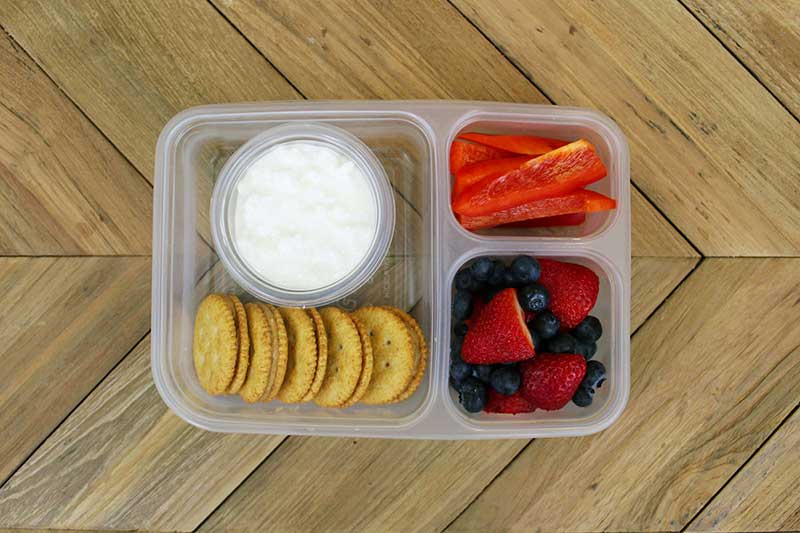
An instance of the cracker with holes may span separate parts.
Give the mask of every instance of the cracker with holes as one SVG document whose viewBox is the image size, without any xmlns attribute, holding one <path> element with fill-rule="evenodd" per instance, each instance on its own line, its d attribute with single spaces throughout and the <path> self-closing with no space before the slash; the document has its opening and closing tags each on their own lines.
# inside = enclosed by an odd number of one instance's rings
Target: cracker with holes
<svg viewBox="0 0 800 533">
<path fill-rule="evenodd" d="M 322 385 L 325 375 L 327 364 L 328 347 L 327 346 L 327 337 L 322 317 L 316 308 L 308 308 L 306 311 L 313 321 L 317 348 L 317 363 L 313 380 L 310 388 L 301 401 L 306 402 L 310 401 L 316 396 Z"/>
<path fill-rule="evenodd" d="M 246 378 L 249 361 L 249 347 L 250 345 L 247 318 L 244 306 L 237 296 L 229 293 L 228 297 L 235 311 L 234 315 L 237 328 L 238 344 L 238 352 L 234 376 L 229 386 L 227 387 L 226 392 L 230 394 L 236 394 L 241 388 Z"/>
<path fill-rule="evenodd" d="M 285 323 L 288 346 L 288 357 L 285 377 L 277 398 L 286 403 L 299 403 L 310 389 L 314 379 L 317 363 L 317 344 L 313 319 L 304 310 L 299 308 L 277 308 Z"/>
<path fill-rule="evenodd" d="M 210 294 L 199 304 L 195 319 L 193 342 L 193 359 L 197 375 L 202 387 L 210 394 L 223 394 L 233 380 L 238 352 L 238 340 L 235 311 L 230 300 L 221 294 Z"/>
<path fill-rule="evenodd" d="M 323 407 L 341 407 L 353 394 L 358 384 L 362 369 L 363 359 L 361 340 L 356 324 L 347 312 L 335 307 L 328 307 L 319 310 L 326 333 L 328 353 L 325 375 L 321 386 L 314 398 L 315 403 Z"/>
<path fill-rule="evenodd" d="M 404 400 L 411 396 L 418 388 L 423 378 L 426 369 L 429 352 L 428 347 L 423 332 L 415 318 L 401 310 L 393 307 L 387 307 L 388 310 L 394 313 L 402 319 L 408 327 L 412 335 L 412 342 L 414 347 L 415 373 L 411 381 L 404 391 L 393 400 L 393 402 L 399 402 Z"/>
<path fill-rule="evenodd" d="M 373 367 L 371 379 L 365 394 L 361 399 L 362 404 L 388 404 L 406 390 L 416 372 L 414 345 L 412 339 L 412 334 L 403 319 L 388 309 L 370 306 L 361 308 L 354 313 L 354 317 L 363 323 L 366 328 L 371 341 L 373 356 Z"/>
<path fill-rule="evenodd" d="M 366 392 L 371 380 L 373 365 L 373 358 L 371 342 L 369 336 L 366 326 L 362 322 L 356 318 L 352 317 L 357 327 L 361 341 L 362 351 L 362 370 L 355 390 L 350 398 L 341 406 L 344 408 L 349 407 L 361 400 Z"/>
<path fill-rule="evenodd" d="M 252 403 L 257 402 L 268 388 L 270 376 L 273 370 L 273 359 L 272 355 L 273 335 L 267 314 L 259 303 L 246 303 L 245 308 L 250 339 L 249 354 L 249 363 L 245 380 L 238 393 L 245 402 Z"/>
<path fill-rule="evenodd" d="M 287 335 L 283 318 L 274 306 L 267 304 L 259 304 L 266 315 L 272 332 L 271 355 L 272 366 L 268 382 L 268 386 L 261 398 L 261 402 L 268 402 L 276 398 L 283 383 L 287 366 L 288 354 L 288 348 Z"/>
</svg>

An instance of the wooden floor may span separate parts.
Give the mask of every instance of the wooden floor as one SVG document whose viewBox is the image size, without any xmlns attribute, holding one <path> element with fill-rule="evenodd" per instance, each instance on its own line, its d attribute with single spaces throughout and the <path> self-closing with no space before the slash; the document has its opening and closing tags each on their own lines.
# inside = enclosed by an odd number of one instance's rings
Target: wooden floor
<svg viewBox="0 0 800 533">
<path fill-rule="evenodd" d="M 294 0 L 0 0 L 0 325 L 0 528 L 313 531 L 743 531 L 800 530 L 800 195 L 800 3 L 796 0 L 522 1 L 440 0 L 298 2 Z M 400 441 L 211 434 L 189 426 L 167 410 L 154 387 L 149 368 L 150 260 L 154 150 L 157 135 L 171 115 L 193 104 L 301 98 L 450 98 L 562 104 L 597 108 L 617 121 L 631 142 L 633 193 L 632 391 L 628 408 L 615 426 L 595 436 L 571 439 L 470 442 Z"/>
</svg>

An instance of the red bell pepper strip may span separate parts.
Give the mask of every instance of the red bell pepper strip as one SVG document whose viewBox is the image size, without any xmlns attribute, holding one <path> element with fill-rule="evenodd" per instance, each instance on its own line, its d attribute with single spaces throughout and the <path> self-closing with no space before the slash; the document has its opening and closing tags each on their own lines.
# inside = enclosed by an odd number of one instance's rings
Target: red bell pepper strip
<svg viewBox="0 0 800 533">
<path fill-rule="evenodd" d="M 606 175 L 606 170 L 593 145 L 585 140 L 579 140 L 530 160 L 519 168 L 497 178 L 484 180 L 466 188 L 453 201 L 453 210 L 460 215 L 472 216 L 487 215 L 540 199 L 563 195 L 576 190 L 597 181 Z"/>
<path fill-rule="evenodd" d="M 459 220 L 463 227 L 470 230 L 483 229 L 524 220 L 583 212 L 583 213 L 610 210 L 616 208 L 616 201 L 597 192 L 582 189 L 561 196 L 537 200 L 487 215 L 477 216 L 460 216 Z"/>
<path fill-rule="evenodd" d="M 450 151 L 450 170 L 454 175 L 464 167 L 471 164 L 490 159 L 506 158 L 516 156 L 512 153 L 501 149 L 457 140 L 452 143 Z"/>
<path fill-rule="evenodd" d="M 455 177 L 453 189 L 453 197 L 455 198 L 458 194 L 469 186 L 485 179 L 489 179 L 498 177 L 518 168 L 532 158 L 528 156 L 518 156 L 509 158 L 485 160 L 465 166 L 455 173 Z"/>
<path fill-rule="evenodd" d="M 552 139 L 534 136 L 522 135 L 491 135 L 476 133 L 466 133 L 459 135 L 459 138 L 468 140 L 488 146 L 505 150 L 519 154 L 540 155 L 567 144 L 569 142 L 556 139 Z"/>
<path fill-rule="evenodd" d="M 575 226 L 583 224 L 586 219 L 586 212 L 580 212 L 578 213 L 573 213 L 532 219 L 509 223 L 504 225 L 505 227 L 526 228 L 551 227 Z"/>
</svg>

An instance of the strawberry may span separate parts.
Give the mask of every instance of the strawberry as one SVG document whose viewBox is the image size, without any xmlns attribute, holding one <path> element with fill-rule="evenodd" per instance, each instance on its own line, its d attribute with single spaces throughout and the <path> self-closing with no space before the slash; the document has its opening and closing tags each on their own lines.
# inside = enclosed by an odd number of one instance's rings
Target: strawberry
<svg viewBox="0 0 800 533">
<path fill-rule="evenodd" d="M 513 414 L 533 412 L 536 407 L 523 397 L 519 391 L 511 395 L 504 395 L 489 387 L 488 399 L 483 411 L 489 413 L 496 413 Z"/>
<path fill-rule="evenodd" d="M 527 323 L 532 321 L 535 319 L 536 313 L 532 311 L 526 310 L 524 310 L 524 321 Z"/>
<path fill-rule="evenodd" d="M 476 321 L 483 309 L 486 305 L 486 303 L 482 297 L 478 295 L 473 298 L 473 304 L 472 302 L 473 309 L 471 314 L 469 318 L 464 321 L 467 325 L 471 327 Z"/>
<path fill-rule="evenodd" d="M 544 353 L 536 356 L 533 360 L 524 362 L 521 366 L 522 381 L 520 389 L 522 396 L 538 408 L 546 410 L 558 410 L 565 406 L 572 398 L 582 381 L 586 373 L 586 362 L 582 355 L 574 354 L 552 354 Z"/>
<path fill-rule="evenodd" d="M 532 358 L 535 354 L 534 347 L 530 333 L 524 321 L 524 316 L 517 299 L 516 290 L 511 287 L 501 291 L 485 306 L 466 334 L 462 350 L 462 359 L 469 364 L 488 364 L 514 362 Z"/>
<path fill-rule="evenodd" d="M 541 270 L 539 283 L 545 286 L 550 294 L 550 310 L 560 319 L 562 330 L 571 329 L 578 325 L 589 313 L 596 303 L 599 287 L 599 280 L 597 275 L 587 267 L 578 264 L 568 263 L 547 259 L 539 259 Z"/>
</svg>

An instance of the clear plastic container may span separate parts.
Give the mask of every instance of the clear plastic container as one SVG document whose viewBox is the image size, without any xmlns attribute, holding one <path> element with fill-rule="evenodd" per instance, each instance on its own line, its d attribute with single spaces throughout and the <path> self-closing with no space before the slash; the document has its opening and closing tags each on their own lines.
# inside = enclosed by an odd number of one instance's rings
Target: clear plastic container
<svg viewBox="0 0 800 533">
<path fill-rule="evenodd" d="M 277 305 L 292 306 L 320 306 L 346 297 L 372 277 L 385 259 L 394 232 L 395 214 L 395 204 L 391 186 L 381 163 L 368 147 L 356 137 L 345 130 L 327 125 L 304 122 L 300 123 L 288 123 L 270 128 L 247 142 L 230 156 L 218 175 L 211 198 L 211 228 L 214 247 L 227 271 L 241 287 L 257 298 Z M 367 253 L 350 273 L 331 285 L 311 290 L 291 290 L 272 284 L 253 271 L 237 252 L 233 235 L 233 223 L 236 201 L 236 186 L 252 163 L 262 155 L 276 146 L 294 142 L 311 143 L 330 148 L 346 156 L 360 168 L 368 182 L 376 208 L 376 229 Z"/>
<path fill-rule="evenodd" d="M 151 361 L 155 384 L 167 405 L 187 422 L 212 431 L 248 433 L 444 439 L 523 438 L 585 435 L 604 429 L 620 416 L 629 395 L 630 206 L 628 145 L 622 133 L 608 117 L 591 110 L 551 106 L 459 101 L 296 101 L 195 107 L 179 114 L 166 125 L 157 144 L 154 218 Z M 210 242 L 210 197 L 214 182 L 229 156 L 249 140 L 275 125 L 310 122 L 335 125 L 360 138 L 380 160 L 393 187 L 396 223 L 388 254 L 370 281 L 336 304 L 349 310 L 365 304 L 394 305 L 408 310 L 417 318 L 430 344 L 430 364 L 419 390 L 407 401 L 386 406 L 354 406 L 345 410 L 320 408 L 314 404 L 246 404 L 235 396 L 209 396 L 196 380 L 192 358 L 192 332 L 195 307 L 208 292 L 231 291 L 248 298 L 205 245 Z M 470 414 L 462 409 L 448 383 L 452 279 L 462 264 L 478 256 L 509 257 L 521 253 L 585 264 L 600 276 L 600 293 L 593 313 L 602 321 L 605 332 L 595 358 L 605 364 L 609 377 L 590 407 L 581 409 L 571 404 L 559 411 L 516 415 Z M 472 234 L 457 223 L 450 208 L 451 177 L 448 166 L 449 145 L 461 131 L 530 134 L 572 140 L 583 137 L 594 143 L 608 170 L 608 177 L 589 187 L 618 200 L 616 211 L 591 214 L 583 225 L 566 228 L 489 230 Z"/>
</svg>

